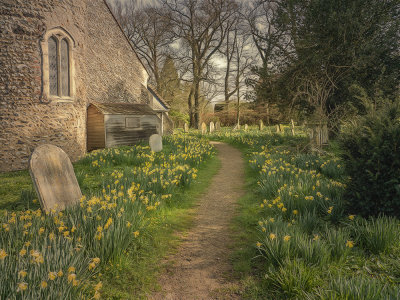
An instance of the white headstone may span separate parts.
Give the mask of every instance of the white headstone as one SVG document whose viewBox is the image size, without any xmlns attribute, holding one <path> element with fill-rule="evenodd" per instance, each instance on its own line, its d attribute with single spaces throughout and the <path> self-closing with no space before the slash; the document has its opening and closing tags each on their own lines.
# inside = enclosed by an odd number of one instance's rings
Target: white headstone
<svg viewBox="0 0 400 300">
<path fill-rule="evenodd" d="M 262 119 L 261 121 L 260 119 L 259 124 L 259 130 L 263 130 L 264 126 Z"/>
<path fill-rule="evenodd" d="M 207 127 L 205 123 L 203 122 L 201 125 L 201 131 L 203 135 L 207 133 Z"/>
<path fill-rule="evenodd" d="M 214 122 L 210 122 L 209 128 L 209 132 L 211 133 L 215 131 L 215 129 Z"/>
<path fill-rule="evenodd" d="M 247 131 L 248 129 L 248 125 L 246 123 L 244 126 L 244 130 Z"/>
<path fill-rule="evenodd" d="M 68 155 L 60 148 L 50 144 L 46 144 L 37 147 L 32 154 L 29 163 L 29 171 L 39 199 L 42 209 L 46 212 L 50 212 L 53 210 L 61 210 L 78 203 L 82 196 L 80 188 L 74 172 L 74 170 Z"/>
<path fill-rule="evenodd" d="M 184 132 L 187 133 L 189 132 L 189 127 L 187 123 L 185 123 L 184 126 Z"/>
<path fill-rule="evenodd" d="M 162 142 L 162 138 L 161 136 L 157 134 L 154 134 L 150 136 L 149 141 L 149 145 L 152 151 L 154 152 L 158 152 L 162 151 L 163 147 Z"/>
<path fill-rule="evenodd" d="M 215 125 L 215 130 L 218 131 L 221 129 L 221 125 L 220 121 L 217 121 Z"/>
<path fill-rule="evenodd" d="M 291 119 L 291 132 L 294 137 L 295 134 L 295 127 L 293 119 Z"/>
</svg>

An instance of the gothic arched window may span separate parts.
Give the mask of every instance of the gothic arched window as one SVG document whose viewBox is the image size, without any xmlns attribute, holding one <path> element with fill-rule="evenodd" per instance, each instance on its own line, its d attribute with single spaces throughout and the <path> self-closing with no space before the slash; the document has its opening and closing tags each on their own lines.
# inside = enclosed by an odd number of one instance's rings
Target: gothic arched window
<svg viewBox="0 0 400 300">
<path fill-rule="evenodd" d="M 43 84 L 43 97 L 48 100 L 65 101 L 72 101 L 74 96 L 74 82 L 73 49 L 74 42 L 70 35 L 64 30 L 60 28 L 56 28 L 47 32 L 41 42 L 43 59 L 43 76 L 42 80 Z"/>
</svg>

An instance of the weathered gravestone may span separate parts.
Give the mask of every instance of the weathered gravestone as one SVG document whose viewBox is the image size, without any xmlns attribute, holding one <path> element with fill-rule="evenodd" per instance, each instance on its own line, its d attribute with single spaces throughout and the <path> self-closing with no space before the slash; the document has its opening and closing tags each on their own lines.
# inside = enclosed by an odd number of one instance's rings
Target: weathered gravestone
<svg viewBox="0 0 400 300">
<path fill-rule="evenodd" d="M 184 126 L 184 132 L 187 133 L 189 132 L 189 127 L 187 123 L 185 123 Z"/>
<path fill-rule="evenodd" d="M 293 119 L 291 119 L 291 132 L 294 137 L 295 134 L 295 127 Z"/>
<path fill-rule="evenodd" d="M 221 129 L 221 125 L 220 121 L 217 121 L 215 125 L 215 130 L 218 131 Z"/>
<path fill-rule="evenodd" d="M 207 133 L 207 127 L 205 123 L 203 122 L 201 125 L 201 132 L 203 135 Z"/>
<path fill-rule="evenodd" d="M 281 132 L 281 129 L 279 124 L 277 124 L 276 127 L 276 132 L 279 133 Z"/>
<path fill-rule="evenodd" d="M 74 172 L 74 170 L 68 155 L 60 148 L 50 144 L 46 144 L 37 147 L 32 154 L 29 163 L 29 171 L 37 193 L 42 209 L 46 212 L 50 212 L 53 210 L 61 210 L 78 203 L 82 196 L 80 188 Z"/>
<path fill-rule="evenodd" d="M 263 130 L 264 126 L 262 119 L 261 121 L 260 119 L 259 124 L 259 130 Z"/>
<path fill-rule="evenodd" d="M 150 136 L 149 141 L 149 145 L 152 151 L 154 152 L 158 152 L 162 151 L 163 147 L 162 142 L 162 138 L 161 136 L 157 134 L 154 134 Z"/>
<path fill-rule="evenodd" d="M 248 124 L 245 124 L 244 126 L 244 130 L 247 131 L 248 129 Z"/>
<path fill-rule="evenodd" d="M 216 130 L 215 129 L 214 122 L 210 122 L 209 128 L 209 132 L 212 133 Z"/>
</svg>

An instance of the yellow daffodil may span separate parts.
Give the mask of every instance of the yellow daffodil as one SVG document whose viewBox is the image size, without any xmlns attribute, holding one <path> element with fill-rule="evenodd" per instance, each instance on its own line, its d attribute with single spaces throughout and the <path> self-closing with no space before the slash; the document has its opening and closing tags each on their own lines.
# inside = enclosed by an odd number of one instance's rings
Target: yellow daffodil
<svg viewBox="0 0 400 300">
<path fill-rule="evenodd" d="M 21 278 L 22 278 L 26 277 L 27 273 L 25 270 L 22 270 L 18 272 L 18 276 Z"/>
<path fill-rule="evenodd" d="M 102 282 L 98 282 L 94 287 L 95 292 L 96 291 L 99 291 L 102 287 L 102 285 L 103 287 Z"/>
<path fill-rule="evenodd" d="M 20 282 L 19 284 L 18 282 L 18 287 L 17 291 L 21 292 L 26 290 L 28 287 L 28 283 L 24 282 Z"/>
<path fill-rule="evenodd" d="M 57 273 L 55 272 L 49 272 L 48 276 L 49 280 L 53 280 L 57 277 Z"/>
<path fill-rule="evenodd" d="M 320 236 L 316 234 L 315 233 L 313 240 L 314 241 L 316 241 L 320 239 Z"/>
</svg>

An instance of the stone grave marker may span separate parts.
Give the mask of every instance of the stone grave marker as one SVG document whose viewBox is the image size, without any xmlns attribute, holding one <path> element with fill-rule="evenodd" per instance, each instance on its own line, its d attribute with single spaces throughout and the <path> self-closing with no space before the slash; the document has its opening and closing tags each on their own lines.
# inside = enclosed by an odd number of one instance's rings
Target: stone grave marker
<svg viewBox="0 0 400 300">
<path fill-rule="evenodd" d="M 248 129 L 248 124 L 245 124 L 244 126 L 244 130 L 247 131 Z"/>
<path fill-rule="evenodd" d="M 207 127 L 205 123 L 203 122 L 201 125 L 201 132 L 203 135 L 207 133 Z"/>
<path fill-rule="evenodd" d="M 217 121 L 215 125 L 215 130 L 218 131 L 221 129 L 221 125 L 220 121 Z"/>
<path fill-rule="evenodd" d="M 264 126 L 263 122 L 261 119 L 259 122 L 259 129 L 260 131 L 263 130 Z"/>
<path fill-rule="evenodd" d="M 276 132 L 279 133 L 281 132 L 280 127 L 280 126 L 278 123 L 276 126 Z"/>
<path fill-rule="evenodd" d="M 293 119 L 291 119 L 291 131 L 293 137 L 295 134 L 295 127 Z"/>
<path fill-rule="evenodd" d="M 154 134 L 150 136 L 149 141 L 149 145 L 152 151 L 154 152 L 158 152 L 162 151 L 163 147 L 162 142 L 162 137 L 158 134 Z"/>
<path fill-rule="evenodd" d="M 210 122 L 209 128 L 209 132 L 212 133 L 216 130 L 215 129 L 214 122 Z"/>
<path fill-rule="evenodd" d="M 187 123 L 185 123 L 184 126 L 184 133 L 188 133 L 189 131 L 189 127 Z"/>
<path fill-rule="evenodd" d="M 48 144 L 44 144 L 36 148 L 31 155 L 29 163 L 29 171 L 42 208 L 46 212 L 50 212 L 53 210 L 61 210 L 78 203 L 82 196 L 82 194 L 77 180 L 74 171 L 72 164 L 67 154 L 60 148 L 56 146 Z"/>
</svg>

